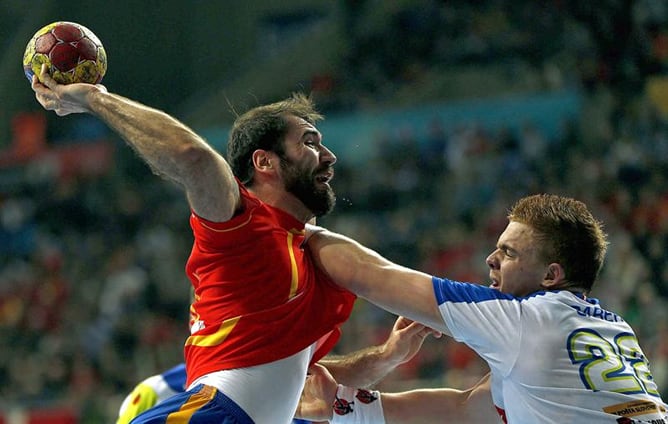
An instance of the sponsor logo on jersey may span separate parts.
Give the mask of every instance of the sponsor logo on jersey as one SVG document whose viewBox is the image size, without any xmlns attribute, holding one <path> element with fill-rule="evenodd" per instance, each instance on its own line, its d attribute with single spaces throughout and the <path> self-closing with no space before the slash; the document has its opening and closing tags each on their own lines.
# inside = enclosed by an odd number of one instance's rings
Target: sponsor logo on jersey
<svg viewBox="0 0 668 424">
<path fill-rule="evenodd" d="M 619 424 L 637 424 L 641 423 L 662 424 L 666 424 L 666 421 L 662 418 L 657 417 L 660 415 L 664 415 L 667 411 L 665 407 L 650 401 L 636 400 L 638 401 L 627 402 L 610 406 L 603 408 L 604 412 L 615 415 L 620 416 L 616 421 Z M 657 418 L 644 418 L 648 415 L 655 415 Z M 631 417 L 639 417 L 639 419 L 635 419 Z"/>
</svg>

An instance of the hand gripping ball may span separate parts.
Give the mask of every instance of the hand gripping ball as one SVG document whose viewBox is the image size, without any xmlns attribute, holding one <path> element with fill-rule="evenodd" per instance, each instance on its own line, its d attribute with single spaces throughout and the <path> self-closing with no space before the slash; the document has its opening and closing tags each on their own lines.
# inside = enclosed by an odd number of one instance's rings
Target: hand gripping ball
<svg viewBox="0 0 668 424">
<path fill-rule="evenodd" d="M 23 58 L 24 73 L 30 82 L 33 76 L 40 73 L 42 64 L 46 63 L 53 79 L 62 84 L 80 83 L 79 82 L 96 84 L 101 81 L 107 71 L 107 57 L 104 47 L 96 35 L 87 28 L 79 24 L 71 22 L 54 22 L 42 28 L 31 38 L 26 47 Z"/>
</svg>

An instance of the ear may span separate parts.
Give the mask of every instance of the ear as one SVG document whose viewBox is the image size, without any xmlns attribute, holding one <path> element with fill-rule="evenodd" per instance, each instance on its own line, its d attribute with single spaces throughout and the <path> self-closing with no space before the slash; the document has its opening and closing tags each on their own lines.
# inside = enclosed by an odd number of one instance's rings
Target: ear
<svg viewBox="0 0 668 424">
<path fill-rule="evenodd" d="M 272 155 L 270 151 L 259 149 L 254 151 L 252 155 L 252 159 L 253 165 L 256 171 L 260 173 L 272 172 L 274 167 L 272 163 L 276 161 L 276 158 Z"/>
<path fill-rule="evenodd" d="M 562 266 L 558 263 L 550 263 L 547 268 L 547 270 L 543 280 L 541 284 L 542 287 L 548 289 L 555 289 L 559 287 L 566 279 L 565 271 Z"/>
</svg>

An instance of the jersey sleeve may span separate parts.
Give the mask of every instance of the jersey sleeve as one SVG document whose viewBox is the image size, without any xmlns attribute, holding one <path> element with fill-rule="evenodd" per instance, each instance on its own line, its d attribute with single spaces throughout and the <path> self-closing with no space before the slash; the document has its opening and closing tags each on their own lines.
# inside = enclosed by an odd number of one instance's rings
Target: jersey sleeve
<svg viewBox="0 0 668 424">
<path fill-rule="evenodd" d="M 230 219 L 222 222 L 213 222 L 199 216 L 191 209 L 190 223 L 192 231 L 199 249 L 205 252 L 214 251 L 221 249 L 231 249 L 237 251 L 242 250 L 245 245 L 253 244 L 256 237 L 257 233 L 267 230 L 266 226 L 259 228 L 252 223 L 253 216 L 259 208 L 262 203 L 257 198 L 248 192 L 246 188 L 241 185 L 239 187 L 242 206 L 239 212 Z"/>
<path fill-rule="evenodd" d="M 170 390 L 176 393 L 181 392 L 185 390 L 186 376 L 186 370 L 185 363 L 181 363 L 173 367 L 162 373 L 162 377 Z M 171 392 L 167 395 L 171 396 Z"/>
<path fill-rule="evenodd" d="M 118 418 L 115 424 L 127 424 L 138 415 L 156 405 L 159 401 L 159 396 L 156 390 L 158 387 L 157 381 L 161 376 L 153 376 L 136 385 L 132 391 L 126 396 L 121 405 Z"/>
<path fill-rule="evenodd" d="M 485 286 L 468 283 L 457 282 L 446 279 L 434 277 L 433 282 L 435 294 L 443 320 L 455 340 L 465 343 L 489 363 L 490 367 L 495 369 L 503 375 L 507 374 L 512 367 L 518 355 L 522 335 L 521 320 L 521 300 Z"/>
</svg>

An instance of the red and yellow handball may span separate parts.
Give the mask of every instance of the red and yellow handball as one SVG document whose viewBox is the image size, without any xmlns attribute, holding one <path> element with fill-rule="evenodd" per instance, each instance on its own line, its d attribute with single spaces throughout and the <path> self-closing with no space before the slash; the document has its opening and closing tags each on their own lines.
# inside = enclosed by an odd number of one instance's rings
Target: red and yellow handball
<svg viewBox="0 0 668 424">
<path fill-rule="evenodd" d="M 26 46 L 23 58 L 23 71 L 30 82 L 34 74 L 40 74 L 42 64 L 47 63 L 49 73 L 53 79 L 62 84 L 68 84 L 81 82 L 95 84 L 99 83 L 105 75 L 107 68 L 107 58 L 105 49 L 96 35 L 85 26 L 72 22 L 58 21 L 45 26 L 35 33 Z"/>
</svg>

